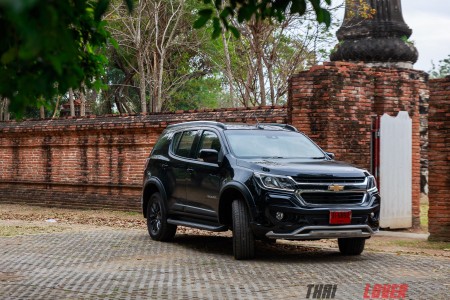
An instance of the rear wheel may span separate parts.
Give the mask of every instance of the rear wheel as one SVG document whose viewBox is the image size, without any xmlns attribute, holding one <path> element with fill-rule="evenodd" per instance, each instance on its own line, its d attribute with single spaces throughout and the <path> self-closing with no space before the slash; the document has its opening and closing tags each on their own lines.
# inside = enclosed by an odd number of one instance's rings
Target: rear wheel
<svg viewBox="0 0 450 300">
<path fill-rule="evenodd" d="M 169 241 L 173 239 L 177 229 L 177 225 L 167 224 L 167 210 L 164 201 L 159 193 L 154 193 L 150 198 L 147 207 L 147 226 L 150 237 L 154 240 L 161 241 Z"/>
<path fill-rule="evenodd" d="M 242 200 L 237 199 L 232 202 L 233 235 L 233 250 L 235 259 L 238 260 L 252 259 L 255 255 L 255 241 L 254 236 L 250 227 L 250 219 L 248 209 L 246 205 Z"/>
<path fill-rule="evenodd" d="M 338 244 L 340 252 L 344 255 L 359 255 L 363 252 L 365 245 L 365 238 L 339 238 L 338 240 Z"/>
</svg>

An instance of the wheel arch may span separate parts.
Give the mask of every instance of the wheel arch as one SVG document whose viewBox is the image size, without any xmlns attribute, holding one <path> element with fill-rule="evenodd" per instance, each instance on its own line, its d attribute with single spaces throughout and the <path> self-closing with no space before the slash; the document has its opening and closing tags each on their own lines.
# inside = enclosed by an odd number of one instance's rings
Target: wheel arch
<svg viewBox="0 0 450 300">
<path fill-rule="evenodd" d="M 159 192 L 164 202 L 165 200 L 166 202 L 167 198 L 166 193 L 164 187 L 160 181 L 156 178 L 150 178 L 145 184 L 144 186 L 142 200 L 142 212 L 144 217 L 147 217 L 147 210 L 148 202 L 150 198 L 150 196 L 156 192 Z"/>
<path fill-rule="evenodd" d="M 218 210 L 219 218 L 219 223 L 222 224 L 232 225 L 232 210 L 231 205 L 233 200 L 238 199 L 242 199 L 249 209 L 251 221 L 255 218 L 256 214 L 256 206 L 250 192 L 248 190 L 245 186 L 240 183 L 236 182 L 231 182 L 222 188 L 220 195 L 219 206 L 219 212 Z"/>
</svg>

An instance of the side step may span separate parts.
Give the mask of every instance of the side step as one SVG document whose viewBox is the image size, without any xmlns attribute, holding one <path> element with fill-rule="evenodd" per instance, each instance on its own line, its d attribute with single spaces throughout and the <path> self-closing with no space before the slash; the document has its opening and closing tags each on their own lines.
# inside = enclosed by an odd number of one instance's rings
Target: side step
<svg viewBox="0 0 450 300">
<path fill-rule="evenodd" d="M 175 225 L 190 227 L 205 230 L 217 232 L 226 231 L 228 230 L 228 226 L 224 225 L 211 225 L 182 220 L 180 220 L 168 218 L 167 223 Z"/>
</svg>

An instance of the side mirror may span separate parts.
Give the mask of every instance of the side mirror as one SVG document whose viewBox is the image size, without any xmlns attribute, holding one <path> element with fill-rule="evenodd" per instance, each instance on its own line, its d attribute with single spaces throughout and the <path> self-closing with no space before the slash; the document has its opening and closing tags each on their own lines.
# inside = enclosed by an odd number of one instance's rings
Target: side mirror
<svg viewBox="0 0 450 300">
<path fill-rule="evenodd" d="M 199 153 L 198 158 L 202 159 L 204 162 L 211 163 L 218 163 L 218 158 L 219 154 L 217 150 L 213 149 L 201 149 Z"/>
<path fill-rule="evenodd" d="M 334 153 L 328 152 L 326 152 L 327 156 L 328 156 L 332 159 L 336 158 L 335 157 Z"/>
</svg>

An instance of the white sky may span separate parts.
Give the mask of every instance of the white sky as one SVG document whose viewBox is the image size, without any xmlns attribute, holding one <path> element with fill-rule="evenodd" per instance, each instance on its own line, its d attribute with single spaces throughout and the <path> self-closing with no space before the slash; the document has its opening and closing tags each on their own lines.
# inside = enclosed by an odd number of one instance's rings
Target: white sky
<svg viewBox="0 0 450 300">
<path fill-rule="evenodd" d="M 403 17 L 408 25 L 413 31 L 413 35 L 409 38 L 414 41 L 415 45 L 419 52 L 419 59 L 414 67 L 421 70 L 428 71 L 432 68 L 431 60 L 437 65 L 440 60 L 447 58 L 450 53 L 450 1 L 446 0 L 402 0 Z"/>
<path fill-rule="evenodd" d="M 450 0 L 402 0 L 402 6 L 403 16 L 406 23 L 413 31 L 410 40 L 414 41 L 416 47 L 419 53 L 419 59 L 413 68 L 426 71 L 431 70 L 432 66 L 431 60 L 437 65 L 440 60 L 447 58 L 450 53 Z"/>
</svg>

